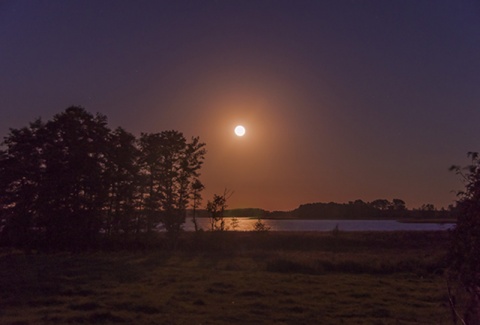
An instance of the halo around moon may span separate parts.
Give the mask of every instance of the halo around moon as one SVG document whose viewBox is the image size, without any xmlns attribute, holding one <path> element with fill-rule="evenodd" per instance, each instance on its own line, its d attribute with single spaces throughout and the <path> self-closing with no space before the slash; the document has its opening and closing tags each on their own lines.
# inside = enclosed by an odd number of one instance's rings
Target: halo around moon
<svg viewBox="0 0 480 325">
<path fill-rule="evenodd" d="M 241 126 L 243 125 L 239 125 L 235 127 L 234 131 L 237 136 L 241 137 L 245 135 L 246 131 L 245 127 Z"/>
</svg>

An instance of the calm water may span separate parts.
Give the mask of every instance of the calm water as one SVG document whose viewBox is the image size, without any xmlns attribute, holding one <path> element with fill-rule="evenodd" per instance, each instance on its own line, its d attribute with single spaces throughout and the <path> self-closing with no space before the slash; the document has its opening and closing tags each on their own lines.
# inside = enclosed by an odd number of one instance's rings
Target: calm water
<svg viewBox="0 0 480 325">
<path fill-rule="evenodd" d="M 440 224 L 434 223 L 402 223 L 392 220 L 262 220 L 269 227 L 271 231 L 331 231 L 338 225 L 339 230 L 348 231 L 437 231 L 446 230 L 451 228 L 455 225 L 451 223 Z M 245 231 L 249 231 L 253 230 L 254 224 L 257 220 L 256 219 L 238 218 L 238 226 L 235 230 Z M 210 230 L 210 218 L 198 218 L 198 223 L 201 228 L 205 230 Z M 194 226 L 189 217 L 184 226 L 185 231 L 194 231 Z M 231 218 L 225 218 L 225 225 L 232 231 Z"/>
</svg>

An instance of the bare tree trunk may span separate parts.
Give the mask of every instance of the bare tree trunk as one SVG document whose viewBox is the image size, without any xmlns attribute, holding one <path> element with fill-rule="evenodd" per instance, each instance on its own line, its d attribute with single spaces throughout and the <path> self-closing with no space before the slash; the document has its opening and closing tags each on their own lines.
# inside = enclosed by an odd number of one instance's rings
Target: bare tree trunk
<svg viewBox="0 0 480 325">
<path fill-rule="evenodd" d="M 194 202 L 193 209 L 193 215 L 192 220 L 194 224 L 195 232 L 199 231 L 198 230 L 198 226 L 196 218 L 196 205 Z"/>
</svg>

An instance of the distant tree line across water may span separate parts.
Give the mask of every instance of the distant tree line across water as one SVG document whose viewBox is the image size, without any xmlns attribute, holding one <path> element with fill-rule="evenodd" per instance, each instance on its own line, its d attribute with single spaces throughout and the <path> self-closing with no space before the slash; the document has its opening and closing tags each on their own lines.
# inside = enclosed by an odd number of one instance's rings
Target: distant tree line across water
<svg viewBox="0 0 480 325">
<path fill-rule="evenodd" d="M 321 202 L 301 204 L 298 208 L 288 211 L 270 211 L 258 208 L 250 208 L 228 209 L 222 214 L 226 217 L 241 217 L 271 219 L 311 219 L 334 220 L 350 220 L 393 219 L 397 220 L 402 219 L 420 219 L 424 220 L 451 219 L 456 217 L 456 210 L 452 205 L 447 209 L 437 209 L 433 204 L 424 204 L 417 209 L 406 209 L 404 201 L 397 199 L 393 199 L 398 203 L 403 201 L 402 205 L 394 205 L 386 199 L 380 199 L 370 202 L 366 202 L 359 200 L 343 203 L 330 202 L 326 203 Z M 204 209 L 196 210 L 196 216 L 202 218 L 207 218 L 211 217 L 210 213 Z M 194 214 L 190 209 L 188 214 Z M 377 205 L 378 202 L 382 202 L 382 205 Z M 384 202 L 389 202 L 385 206 Z"/>
<path fill-rule="evenodd" d="M 229 217 L 244 217 L 270 219 L 318 219 L 341 220 L 359 220 L 380 219 L 384 220 L 393 219 L 421 219 L 428 220 L 454 218 L 456 214 L 456 209 L 452 206 L 447 209 L 436 209 L 433 204 L 424 204 L 417 209 L 407 209 L 404 201 L 400 199 L 394 199 L 390 201 L 386 199 L 378 199 L 371 202 L 365 202 L 362 200 L 357 200 L 346 203 L 337 203 L 333 202 L 325 203 L 320 202 L 303 204 L 294 210 L 286 211 L 270 211 L 258 208 L 248 208 L 228 209 L 224 211 L 224 216 Z M 198 210 L 196 213 L 198 217 L 210 217 L 208 210 Z"/>
<path fill-rule="evenodd" d="M 20 129 L 12 129 L 5 138 L 0 153 L 0 240 L 5 244 L 29 247 L 43 246 L 66 249 L 83 249 L 94 246 L 102 238 L 118 236 L 129 237 L 151 232 L 158 226 L 162 226 L 171 238 L 177 237 L 185 220 L 187 207 L 197 204 L 201 198 L 200 192 L 203 188 L 198 176 L 206 153 L 205 146 L 196 136 L 188 141 L 180 131 L 165 131 L 158 133 L 142 133 L 139 138 L 120 127 L 114 130 L 108 129 L 106 116 L 99 114 L 94 115 L 79 107 L 71 107 L 46 122 L 39 119 Z"/>
<path fill-rule="evenodd" d="M 455 213 L 454 208 L 450 206 L 449 210 L 442 209 L 438 210 L 431 204 L 424 204 L 418 209 L 407 209 L 404 201 L 400 199 L 393 199 L 391 202 L 386 199 L 378 199 L 371 202 L 365 202 L 362 200 L 357 200 L 346 203 L 337 203 L 333 202 L 325 203 L 313 203 L 303 204 L 291 211 L 275 211 L 266 213 L 266 218 L 283 218 L 306 219 L 328 219 L 337 220 L 348 219 L 352 220 L 385 219 L 440 219 L 454 217 Z"/>
</svg>

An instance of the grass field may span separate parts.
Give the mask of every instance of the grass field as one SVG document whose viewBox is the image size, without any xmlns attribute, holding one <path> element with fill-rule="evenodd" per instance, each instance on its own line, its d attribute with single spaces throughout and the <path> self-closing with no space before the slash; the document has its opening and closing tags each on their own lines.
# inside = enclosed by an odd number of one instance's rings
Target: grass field
<svg viewBox="0 0 480 325">
<path fill-rule="evenodd" d="M 407 233 L 240 233 L 230 232 L 225 234 L 215 233 L 185 234 L 174 252 L 162 248 L 162 239 L 152 242 L 148 248 L 109 250 L 78 254 L 62 253 L 36 253 L 30 254 L 4 249 L 0 257 L 0 324 L 271 324 L 451 324 L 443 272 L 447 233 Z"/>
</svg>

